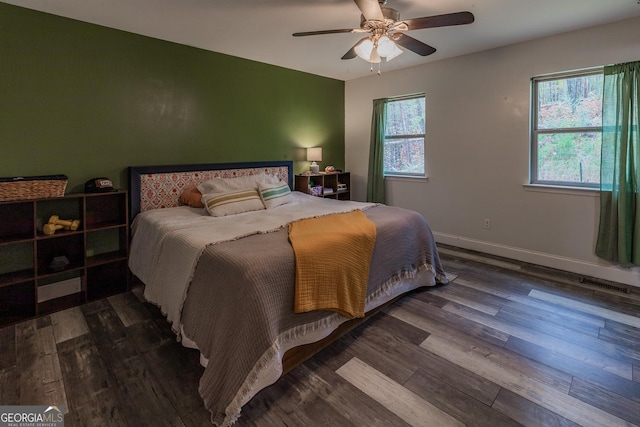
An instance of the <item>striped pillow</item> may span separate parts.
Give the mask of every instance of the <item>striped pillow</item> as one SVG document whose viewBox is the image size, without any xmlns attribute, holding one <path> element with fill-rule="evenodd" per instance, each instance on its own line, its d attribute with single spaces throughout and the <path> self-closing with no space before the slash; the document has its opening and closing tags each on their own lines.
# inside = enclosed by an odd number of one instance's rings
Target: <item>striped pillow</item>
<svg viewBox="0 0 640 427">
<path fill-rule="evenodd" d="M 266 209 L 256 189 L 251 188 L 218 193 L 206 194 L 202 195 L 202 201 L 210 215 L 218 217 L 252 211 Z"/>
<path fill-rule="evenodd" d="M 291 192 L 287 182 L 281 181 L 277 184 L 264 184 L 260 183 L 258 184 L 261 198 L 266 208 L 269 209 L 288 203 L 292 200 Z"/>
</svg>

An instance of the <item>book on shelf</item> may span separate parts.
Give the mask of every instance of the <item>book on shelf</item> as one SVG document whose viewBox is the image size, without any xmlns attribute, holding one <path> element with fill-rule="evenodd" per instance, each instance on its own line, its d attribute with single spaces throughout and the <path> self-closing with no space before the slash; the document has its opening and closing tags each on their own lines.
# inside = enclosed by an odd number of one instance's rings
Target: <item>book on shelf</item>
<svg viewBox="0 0 640 427">
<path fill-rule="evenodd" d="M 325 187 L 324 190 L 324 194 L 333 194 L 334 192 L 333 188 Z"/>
</svg>

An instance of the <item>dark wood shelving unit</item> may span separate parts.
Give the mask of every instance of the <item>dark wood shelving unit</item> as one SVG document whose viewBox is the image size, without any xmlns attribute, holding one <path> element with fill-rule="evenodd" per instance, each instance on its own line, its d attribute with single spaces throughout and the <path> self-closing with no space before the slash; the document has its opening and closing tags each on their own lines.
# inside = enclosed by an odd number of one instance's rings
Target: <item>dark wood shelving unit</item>
<svg viewBox="0 0 640 427">
<path fill-rule="evenodd" d="M 129 238 L 128 199 L 126 191 L 87 194 L 83 193 L 69 194 L 63 197 L 0 202 L 0 327 L 36 316 L 49 313 L 128 290 L 129 286 L 129 272 L 127 263 Z M 54 235 L 44 235 L 42 228 L 53 214 L 62 219 L 77 219 L 81 221 L 78 230 L 58 230 Z M 69 264 L 63 268 L 51 268 L 51 260 L 59 256 L 67 257 Z"/>
<path fill-rule="evenodd" d="M 331 172 L 331 173 L 305 174 L 295 175 L 295 183 L 294 190 L 312 194 L 319 197 L 339 199 L 340 200 L 350 200 L 350 191 L 351 187 L 350 178 L 350 172 Z M 321 190 L 314 194 L 311 189 L 317 185 Z"/>
</svg>

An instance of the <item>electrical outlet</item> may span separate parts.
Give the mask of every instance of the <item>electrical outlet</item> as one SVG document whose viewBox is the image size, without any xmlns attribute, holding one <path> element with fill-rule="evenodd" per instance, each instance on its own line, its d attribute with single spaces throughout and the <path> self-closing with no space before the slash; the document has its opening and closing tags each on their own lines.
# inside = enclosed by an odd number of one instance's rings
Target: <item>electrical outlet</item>
<svg viewBox="0 0 640 427">
<path fill-rule="evenodd" d="M 487 218 L 486 217 L 483 221 L 483 228 L 488 230 L 491 229 L 491 219 Z"/>
</svg>

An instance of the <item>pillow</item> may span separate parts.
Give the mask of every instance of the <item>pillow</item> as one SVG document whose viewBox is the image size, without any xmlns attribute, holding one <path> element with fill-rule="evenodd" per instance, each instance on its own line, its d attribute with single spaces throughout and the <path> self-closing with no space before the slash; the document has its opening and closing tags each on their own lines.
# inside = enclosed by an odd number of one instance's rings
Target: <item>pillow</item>
<svg viewBox="0 0 640 427">
<path fill-rule="evenodd" d="M 272 174 L 263 174 L 264 176 L 262 183 L 267 184 L 277 184 L 280 182 L 280 178 L 276 175 Z"/>
<path fill-rule="evenodd" d="M 246 188 L 246 189 L 208 194 L 202 195 L 202 201 L 210 215 L 218 217 L 252 211 L 266 209 L 257 190 L 252 188 Z"/>
<path fill-rule="evenodd" d="M 287 183 L 281 181 L 276 184 L 266 184 L 258 183 L 260 195 L 265 206 L 268 209 L 274 208 L 278 206 L 286 204 L 292 201 L 292 197 L 290 189 Z"/>
<path fill-rule="evenodd" d="M 180 204 L 185 205 L 196 208 L 203 208 L 204 206 L 201 200 L 202 194 L 197 189 L 195 184 L 192 184 L 186 187 L 185 187 L 180 196 L 179 200 Z"/>
<path fill-rule="evenodd" d="M 273 182 L 272 176 L 276 178 L 275 183 L 279 182 L 276 176 L 261 173 L 259 174 L 230 178 L 213 178 L 198 185 L 197 188 L 202 194 L 206 194 L 230 191 L 251 188 L 258 189 L 258 183 L 269 183 Z"/>
</svg>

